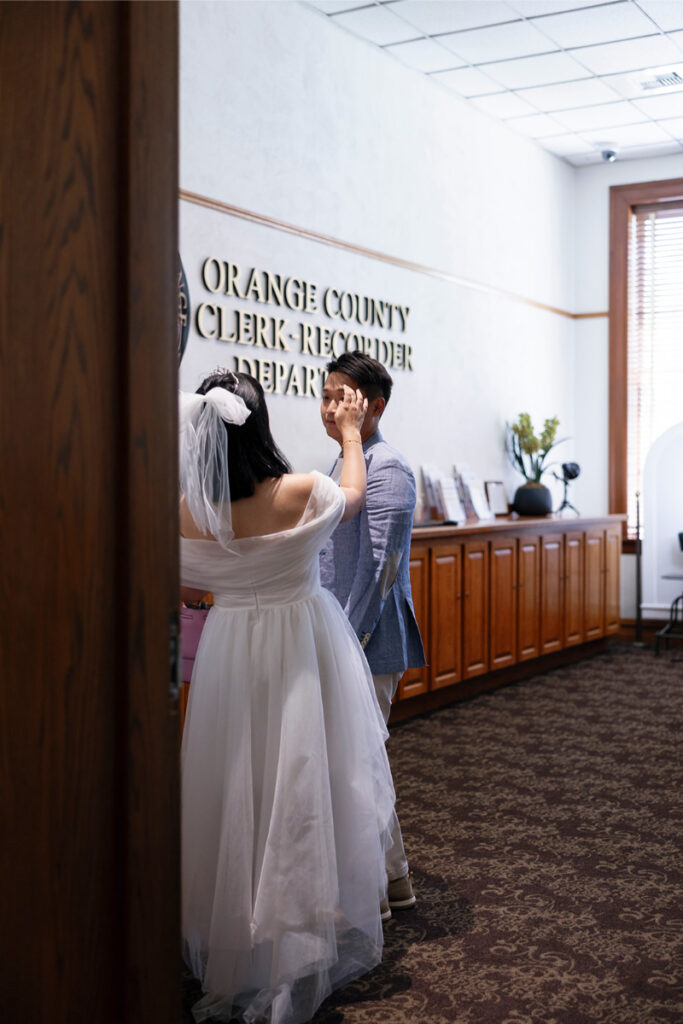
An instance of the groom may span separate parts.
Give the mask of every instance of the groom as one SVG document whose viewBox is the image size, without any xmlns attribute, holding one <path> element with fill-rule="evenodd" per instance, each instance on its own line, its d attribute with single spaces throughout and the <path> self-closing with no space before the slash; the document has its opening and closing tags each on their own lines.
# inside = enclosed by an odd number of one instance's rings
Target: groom
<svg viewBox="0 0 683 1024">
<path fill-rule="evenodd" d="M 360 430 L 367 470 L 367 493 L 364 508 L 353 518 L 339 525 L 320 553 L 321 583 L 337 597 L 361 643 L 370 667 L 380 708 L 387 723 L 399 680 L 407 668 L 425 665 L 424 651 L 413 609 L 409 571 L 409 555 L 416 494 L 414 477 L 406 460 L 385 442 L 377 427 L 392 391 L 392 379 L 383 364 L 361 353 L 349 352 L 328 363 L 320 414 L 327 434 L 341 445 L 341 436 L 333 418 L 345 385 L 360 390 L 368 400 L 368 409 Z M 391 831 L 392 844 L 386 859 L 388 892 L 381 911 L 385 921 L 394 909 L 406 909 L 416 904 L 399 823 L 395 811 Z M 337 481 L 341 473 L 342 451 L 330 475 Z"/>
</svg>

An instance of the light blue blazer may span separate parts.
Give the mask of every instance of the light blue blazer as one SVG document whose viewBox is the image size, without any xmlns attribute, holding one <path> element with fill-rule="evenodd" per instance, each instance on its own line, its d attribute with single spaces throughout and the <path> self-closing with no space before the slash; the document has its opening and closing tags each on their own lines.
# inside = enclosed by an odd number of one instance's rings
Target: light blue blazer
<svg viewBox="0 0 683 1024">
<path fill-rule="evenodd" d="M 367 471 L 367 494 L 365 504 L 359 514 L 338 526 L 320 554 L 321 584 L 338 598 L 364 650 L 373 675 L 401 672 L 410 667 L 422 667 L 425 663 L 425 655 L 413 608 L 409 570 L 409 557 L 416 493 L 414 476 L 406 460 L 385 442 L 378 430 L 363 445 Z"/>
</svg>

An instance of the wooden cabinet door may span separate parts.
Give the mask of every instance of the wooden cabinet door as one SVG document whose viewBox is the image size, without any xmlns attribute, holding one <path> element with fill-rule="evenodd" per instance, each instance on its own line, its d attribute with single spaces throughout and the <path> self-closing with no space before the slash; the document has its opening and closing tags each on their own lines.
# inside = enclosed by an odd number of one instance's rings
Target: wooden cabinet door
<svg viewBox="0 0 683 1024">
<path fill-rule="evenodd" d="M 584 592 L 583 585 L 584 563 L 584 536 L 582 531 L 572 531 L 565 534 L 565 560 L 564 589 L 565 607 L 564 646 L 570 646 L 579 644 L 583 642 L 584 619 Z"/>
<path fill-rule="evenodd" d="M 541 543 L 541 653 L 543 654 L 562 649 L 564 638 L 564 596 L 563 577 L 564 545 L 562 532 L 542 536 Z"/>
<path fill-rule="evenodd" d="M 605 634 L 613 633 L 618 631 L 620 626 L 620 568 L 621 546 L 621 524 L 614 526 L 608 527 L 605 532 Z"/>
<path fill-rule="evenodd" d="M 604 635 L 605 604 L 604 568 L 605 558 L 605 529 L 598 527 L 585 531 L 584 576 L 584 635 L 586 641 L 598 638 Z"/>
<path fill-rule="evenodd" d="M 519 661 L 527 660 L 539 656 L 541 574 L 540 537 L 520 537 L 518 542 L 517 599 L 517 657 Z"/>
<path fill-rule="evenodd" d="M 517 538 L 496 537 L 490 544 L 490 665 L 491 670 L 514 664 L 517 658 Z"/>
<path fill-rule="evenodd" d="M 463 544 L 463 678 L 468 678 L 488 672 L 488 540 L 473 540 Z"/>
<path fill-rule="evenodd" d="M 450 543 L 436 546 L 431 550 L 430 581 L 431 604 L 430 609 L 430 677 L 431 689 L 441 688 L 457 682 L 462 678 L 462 650 L 461 646 L 462 626 L 462 552 L 460 544 Z"/>
<path fill-rule="evenodd" d="M 430 659 L 429 644 L 429 545 L 412 545 L 409 564 L 412 596 L 416 617 L 425 650 L 425 656 L 428 663 Z M 403 675 L 399 683 L 397 694 L 399 700 L 425 693 L 429 688 L 429 669 L 428 664 L 420 668 L 410 668 Z"/>
</svg>

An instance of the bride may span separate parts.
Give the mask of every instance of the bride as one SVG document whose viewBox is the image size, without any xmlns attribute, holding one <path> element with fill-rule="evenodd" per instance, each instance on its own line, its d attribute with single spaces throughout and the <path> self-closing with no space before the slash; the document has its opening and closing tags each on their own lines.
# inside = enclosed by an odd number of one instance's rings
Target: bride
<svg viewBox="0 0 683 1024">
<path fill-rule="evenodd" d="M 380 900 L 386 891 L 385 852 L 393 804 L 393 786 L 384 747 L 386 733 L 363 652 L 337 600 L 319 585 L 318 552 L 339 522 L 356 514 L 365 498 L 365 468 L 359 430 L 368 402 L 347 387 L 335 417 L 342 437 L 343 469 L 339 485 L 319 473 L 293 474 L 271 436 L 263 390 L 249 375 L 218 371 L 207 378 L 194 395 L 181 395 L 180 423 L 181 527 L 181 576 L 185 600 L 212 590 L 214 600 L 195 659 L 182 748 L 182 902 L 184 953 L 205 994 L 192 1010 L 197 1023 L 208 1019 L 297 1024 L 308 1021 L 333 989 L 375 967 L 382 955 Z"/>
</svg>

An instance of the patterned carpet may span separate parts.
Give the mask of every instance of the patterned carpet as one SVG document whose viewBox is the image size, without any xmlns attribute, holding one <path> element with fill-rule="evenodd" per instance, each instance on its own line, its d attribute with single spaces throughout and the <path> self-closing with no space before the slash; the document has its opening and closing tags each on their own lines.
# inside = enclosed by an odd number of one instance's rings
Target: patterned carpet
<svg viewBox="0 0 683 1024">
<path fill-rule="evenodd" d="M 655 659 L 653 652 L 615 643 L 608 653 L 472 699 L 393 728 L 389 746 L 407 852 L 413 869 L 418 908 L 395 916 L 386 926 L 383 965 L 327 1000 L 314 1019 L 315 1024 L 680 1024 L 683 1020 L 681 829 L 683 674 L 680 650 Z"/>
</svg>

